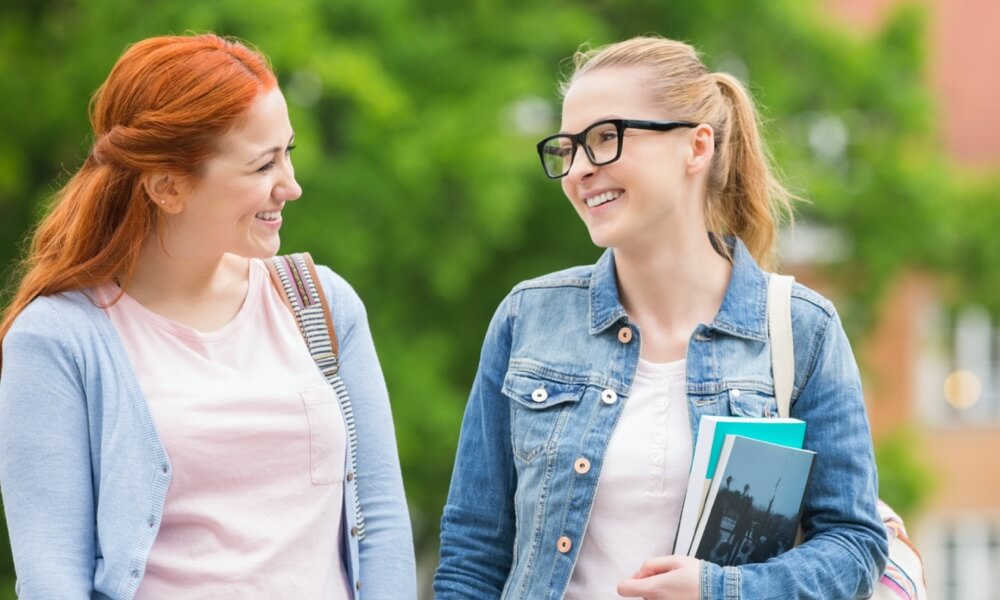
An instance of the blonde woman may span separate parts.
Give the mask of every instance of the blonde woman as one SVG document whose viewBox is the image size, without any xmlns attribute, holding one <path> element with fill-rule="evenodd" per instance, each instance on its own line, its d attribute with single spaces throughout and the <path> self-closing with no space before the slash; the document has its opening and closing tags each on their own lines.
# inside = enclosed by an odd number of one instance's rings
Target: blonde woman
<svg viewBox="0 0 1000 600">
<path fill-rule="evenodd" d="M 834 306 L 815 292 L 796 284 L 792 296 L 795 375 L 790 415 L 807 421 L 806 447 L 819 453 L 804 508 L 805 543 L 765 563 L 725 567 L 672 553 L 699 418 L 704 415 L 777 416 L 767 330 L 766 290 L 779 218 L 789 210 L 789 195 L 773 177 L 760 141 L 754 105 L 738 79 L 708 70 L 688 44 L 655 37 L 641 37 L 575 55 L 576 70 L 564 85 L 561 132 L 539 142 L 538 149 L 546 175 L 557 181 L 596 245 L 608 249 L 596 264 L 562 271 L 521 283 L 501 303 L 489 327 L 462 428 L 451 487 L 441 526 L 441 561 L 434 580 L 438 600 L 504 598 L 592 600 L 598 598 L 867 598 L 886 560 L 886 538 L 876 510 L 876 471 L 857 367 Z"/>
</svg>

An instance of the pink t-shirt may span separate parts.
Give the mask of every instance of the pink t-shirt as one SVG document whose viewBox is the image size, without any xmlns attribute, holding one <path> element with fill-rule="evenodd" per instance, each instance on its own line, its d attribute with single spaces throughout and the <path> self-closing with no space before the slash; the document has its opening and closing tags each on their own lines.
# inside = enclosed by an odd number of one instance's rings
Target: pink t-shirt
<svg viewBox="0 0 1000 600">
<path fill-rule="evenodd" d="M 127 351 L 173 469 L 159 531 L 148 558 L 145 574 L 135 597 L 139 600 L 183 599 L 308 598 L 335 600 L 351 598 L 341 555 L 343 486 L 346 446 L 345 429 L 337 398 L 316 368 L 290 312 L 271 285 L 264 262 L 252 260 L 247 298 L 235 318 L 217 331 L 201 332 L 151 312 L 126 294 L 107 311 Z M 100 291 L 105 299 L 119 290 L 113 284 Z"/>
</svg>

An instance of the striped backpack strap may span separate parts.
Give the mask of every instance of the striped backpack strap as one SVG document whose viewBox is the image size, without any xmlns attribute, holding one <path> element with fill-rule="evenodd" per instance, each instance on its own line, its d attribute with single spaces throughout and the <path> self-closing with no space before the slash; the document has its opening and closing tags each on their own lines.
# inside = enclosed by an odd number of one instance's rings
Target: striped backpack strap
<svg viewBox="0 0 1000 600">
<path fill-rule="evenodd" d="M 357 434 L 351 401 L 345 385 L 339 373 L 338 341 L 327 299 L 322 289 L 311 255 L 306 252 L 272 257 L 267 263 L 272 282 L 285 303 L 293 313 L 311 355 L 320 371 L 337 396 L 346 428 L 349 460 L 347 480 L 354 480 L 353 491 L 355 507 L 356 534 L 359 541 L 365 538 L 365 523 L 358 493 L 357 476 Z"/>
</svg>

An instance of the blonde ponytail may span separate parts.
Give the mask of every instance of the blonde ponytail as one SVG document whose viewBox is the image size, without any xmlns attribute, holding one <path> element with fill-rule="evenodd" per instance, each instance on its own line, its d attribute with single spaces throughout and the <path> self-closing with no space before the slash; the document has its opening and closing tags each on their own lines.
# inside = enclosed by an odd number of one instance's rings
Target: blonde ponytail
<svg viewBox="0 0 1000 600">
<path fill-rule="evenodd" d="M 716 180 L 706 208 L 706 220 L 709 231 L 738 236 L 762 266 L 768 269 L 774 265 L 778 226 L 787 215 L 790 220 L 792 195 L 775 177 L 768 153 L 759 132 L 758 116 L 752 100 L 742 83 L 730 74 L 712 73 L 729 114 L 722 132 L 718 130 L 716 169 L 713 175 Z"/>
</svg>

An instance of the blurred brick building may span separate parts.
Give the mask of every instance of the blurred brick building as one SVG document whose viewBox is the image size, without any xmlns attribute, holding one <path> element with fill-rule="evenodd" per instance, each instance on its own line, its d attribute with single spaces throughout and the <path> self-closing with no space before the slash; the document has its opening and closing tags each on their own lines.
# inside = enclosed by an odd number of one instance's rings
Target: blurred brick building
<svg viewBox="0 0 1000 600">
<path fill-rule="evenodd" d="M 965 307 L 956 314 L 946 313 L 940 305 L 934 279 L 911 273 L 898 279 L 882 305 L 875 327 L 865 339 L 856 341 L 875 439 L 892 434 L 902 422 L 915 425 L 924 444 L 914 452 L 935 472 L 934 492 L 921 514 L 907 525 L 925 557 L 930 597 L 941 600 L 1000 600 L 1000 323 L 979 307 Z M 976 171 L 998 170 L 1000 160 L 1000 0 L 910 0 L 927 9 L 929 44 L 928 82 L 936 97 L 939 136 L 957 165 Z M 891 10 L 904 0 L 824 0 L 830 15 L 863 33 L 876 30 Z M 836 290 L 824 290 L 823 282 L 814 280 L 807 266 L 791 267 L 801 280 L 837 298 Z"/>
<path fill-rule="evenodd" d="M 928 81 L 937 95 L 942 138 L 951 154 L 958 163 L 975 168 L 995 168 L 1000 166 L 1000 118 L 997 113 L 1000 100 L 1000 0 L 824 0 L 830 13 L 837 19 L 862 31 L 872 31 L 878 28 L 889 12 L 904 1 L 924 7 L 928 13 L 929 63 Z"/>
</svg>

